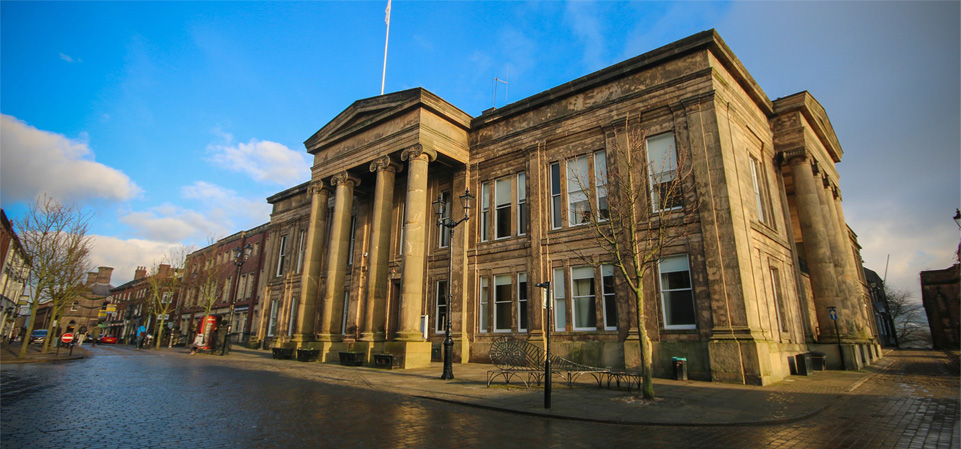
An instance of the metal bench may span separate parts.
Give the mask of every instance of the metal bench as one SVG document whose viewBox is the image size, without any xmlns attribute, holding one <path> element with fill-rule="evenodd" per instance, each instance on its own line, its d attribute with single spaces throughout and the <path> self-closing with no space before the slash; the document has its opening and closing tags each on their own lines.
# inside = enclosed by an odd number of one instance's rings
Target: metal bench
<svg viewBox="0 0 961 449">
<path fill-rule="evenodd" d="M 487 386 L 500 375 L 509 384 L 510 380 L 515 377 L 522 380 L 528 388 L 533 381 L 538 385 L 544 380 L 544 351 L 538 346 L 513 337 L 506 336 L 497 338 L 491 343 L 490 354 L 491 360 L 497 369 L 487 371 Z M 578 378 L 585 374 L 590 374 L 600 387 L 604 376 L 609 371 L 606 369 L 579 364 L 555 355 L 551 355 L 551 374 L 560 376 L 571 389 Z"/>
</svg>

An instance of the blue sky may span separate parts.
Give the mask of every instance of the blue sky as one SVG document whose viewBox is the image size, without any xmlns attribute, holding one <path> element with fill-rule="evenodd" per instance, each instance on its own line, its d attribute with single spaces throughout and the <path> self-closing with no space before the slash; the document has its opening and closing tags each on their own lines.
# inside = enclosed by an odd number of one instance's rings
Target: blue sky
<svg viewBox="0 0 961 449">
<path fill-rule="evenodd" d="M 130 280 L 137 265 L 150 265 L 176 243 L 197 244 L 269 221 L 267 196 L 309 179 L 309 162 L 302 142 L 354 101 L 379 94 L 384 44 L 386 2 L 4 2 L 0 2 L 0 204 L 15 219 L 39 192 L 83 204 L 96 213 L 92 229 L 96 239 L 94 263 L 116 267 L 114 285 Z M 961 205 L 961 89 L 961 13 L 958 2 L 396 2 L 392 5 L 386 92 L 424 86 L 474 117 L 492 105 L 492 77 L 508 78 L 510 91 L 498 90 L 497 105 L 515 101 L 705 29 L 716 28 L 772 100 L 807 89 L 825 106 L 846 154 L 839 169 L 846 218 L 861 240 L 866 265 L 882 274 L 890 253 L 889 283 L 917 293 L 919 270 L 950 266 L 960 238 L 950 210 Z"/>
</svg>

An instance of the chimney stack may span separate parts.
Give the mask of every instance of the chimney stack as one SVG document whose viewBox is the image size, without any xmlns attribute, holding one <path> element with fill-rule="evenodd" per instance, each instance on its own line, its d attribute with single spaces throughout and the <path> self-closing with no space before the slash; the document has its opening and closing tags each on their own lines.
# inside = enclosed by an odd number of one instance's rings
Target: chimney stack
<svg viewBox="0 0 961 449">
<path fill-rule="evenodd" d="M 114 268 L 110 267 L 103 266 L 99 267 L 98 266 L 97 281 L 95 281 L 99 284 L 108 285 L 110 284 L 112 275 Z"/>
<path fill-rule="evenodd" d="M 136 270 L 134 280 L 139 280 L 145 278 L 147 272 L 146 267 L 142 267 L 138 266 Z"/>
</svg>

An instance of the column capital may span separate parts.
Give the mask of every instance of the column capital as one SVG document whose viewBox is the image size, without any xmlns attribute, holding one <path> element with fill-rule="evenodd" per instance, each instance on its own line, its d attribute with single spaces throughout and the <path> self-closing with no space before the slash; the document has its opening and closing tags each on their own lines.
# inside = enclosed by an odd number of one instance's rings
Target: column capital
<svg viewBox="0 0 961 449">
<path fill-rule="evenodd" d="M 420 144 L 415 144 L 403 150 L 401 154 L 401 159 L 405 161 L 418 158 L 426 157 L 428 162 L 436 161 L 437 155 L 436 151 L 426 148 Z"/>
<path fill-rule="evenodd" d="M 333 175 L 330 180 L 330 184 L 335 187 L 339 185 L 343 184 L 349 187 L 355 187 L 360 184 L 360 180 L 361 179 L 346 171 L 343 171 Z"/>
<path fill-rule="evenodd" d="M 387 156 L 383 156 L 376 159 L 370 163 L 369 167 L 369 171 L 374 173 L 385 170 L 388 170 L 396 174 L 400 170 L 402 166 L 395 162 L 391 157 Z"/>
<path fill-rule="evenodd" d="M 308 192 L 310 196 L 315 195 L 320 193 L 324 191 L 330 192 L 330 187 L 326 186 L 322 180 L 314 180 L 316 181 L 311 181 L 308 187 Z"/>
<path fill-rule="evenodd" d="M 787 162 L 791 165 L 796 165 L 801 164 L 809 160 L 813 162 L 813 158 L 811 158 L 805 147 L 801 146 L 793 149 L 782 151 L 780 153 L 783 160 Z"/>
</svg>

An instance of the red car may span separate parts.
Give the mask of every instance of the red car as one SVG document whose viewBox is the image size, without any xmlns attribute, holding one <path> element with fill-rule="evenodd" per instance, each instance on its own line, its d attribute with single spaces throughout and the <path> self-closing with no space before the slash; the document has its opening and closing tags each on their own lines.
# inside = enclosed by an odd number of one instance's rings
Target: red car
<svg viewBox="0 0 961 449">
<path fill-rule="evenodd" d="M 98 340 L 99 343 L 104 344 L 116 344 L 117 342 L 117 337 L 112 335 L 102 335 Z"/>
</svg>

